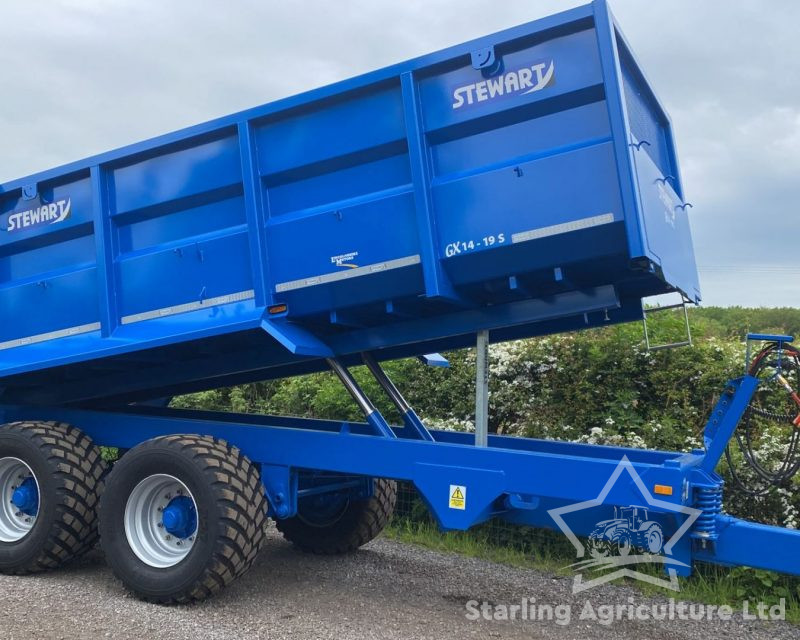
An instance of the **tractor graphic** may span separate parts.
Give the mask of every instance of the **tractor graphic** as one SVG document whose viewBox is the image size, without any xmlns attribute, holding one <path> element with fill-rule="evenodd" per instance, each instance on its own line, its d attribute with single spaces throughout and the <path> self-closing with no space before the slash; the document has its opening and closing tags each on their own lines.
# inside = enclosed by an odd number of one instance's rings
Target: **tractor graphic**
<svg viewBox="0 0 800 640">
<path fill-rule="evenodd" d="M 647 508 L 639 506 L 614 507 L 615 518 L 597 522 L 596 527 L 589 536 L 589 546 L 590 554 L 597 559 L 615 555 L 628 556 L 633 548 L 642 553 L 658 554 L 662 549 L 664 541 L 664 535 L 661 527 L 657 522 L 649 520 Z"/>
</svg>

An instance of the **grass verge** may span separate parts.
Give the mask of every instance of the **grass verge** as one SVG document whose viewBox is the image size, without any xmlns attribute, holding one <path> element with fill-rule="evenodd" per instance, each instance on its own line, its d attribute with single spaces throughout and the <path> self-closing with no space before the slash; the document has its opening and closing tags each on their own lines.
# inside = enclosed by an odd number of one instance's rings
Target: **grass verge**
<svg viewBox="0 0 800 640">
<path fill-rule="evenodd" d="M 576 561 L 573 548 L 563 537 L 553 532 L 531 529 L 525 548 L 500 544 L 495 541 L 497 530 L 490 525 L 484 525 L 468 532 L 441 532 L 431 523 L 397 518 L 384 532 L 385 536 L 394 540 L 418 545 L 429 549 L 483 559 L 515 567 L 530 568 L 565 576 L 573 575 L 568 566 Z M 800 626 L 800 580 L 767 571 L 740 567 L 731 569 L 709 565 L 699 565 L 691 577 L 681 579 L 680 599 L 717 605 L 727 605 L 740 611 L 744 600 L 749 600 L 753 612 L 756 601 L 775 605 L 781 597 L 786 599 L 786 620 Z M 675 598 L 675 592 L 647 583 L 622 577 L 613 583 L 631 586 L 646 596 Z M 660 576 L 660 570 L 654 566 L 638 570 Z"/>
</svg>

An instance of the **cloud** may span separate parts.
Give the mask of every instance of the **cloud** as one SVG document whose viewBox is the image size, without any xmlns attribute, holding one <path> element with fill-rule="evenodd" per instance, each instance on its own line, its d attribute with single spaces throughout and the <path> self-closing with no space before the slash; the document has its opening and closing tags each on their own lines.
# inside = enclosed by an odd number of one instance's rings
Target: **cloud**
<svg viewBox="0 0 800 640">
<path fill-rule="evenodd" d="M 51 0 L 47 4 L 7 2 L 0 4 L 0 20 L 7 26 L 0 54 L 5 88 L 0 110 L 4 154 L 0 158 L 0 180 L 10 179 L 365 72 L 549 14 L 581 3 L 555 0 L 487 5 L 479 0 L 356 0 L 336 5 L 318 0 L 299 3 L 241 0 L 223 5 L 209 0 L 115 0 Z M 626 36 L 673 119 L 687 197 L 694 205 L 691 216 L 706 303 L 800 305 L 800 261 L 796 241 L 800 226 L 800 179 L 800 38 L 796 38 L 800 4 L 791 0 L 774 0 L 767 9 L 755 0 L 680 0 L 653 2 L 619 0 L 611 4 Z M 759 268 L 782 267 L 781 278 L 759 277 Z"/>
</svg>

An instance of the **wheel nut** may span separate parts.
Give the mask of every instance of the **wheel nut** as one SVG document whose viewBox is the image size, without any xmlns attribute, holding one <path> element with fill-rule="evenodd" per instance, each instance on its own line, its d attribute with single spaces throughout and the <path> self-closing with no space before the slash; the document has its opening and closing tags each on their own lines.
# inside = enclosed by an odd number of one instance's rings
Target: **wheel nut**
<svg viewBox="0 0 800 640">
<path fill-rule="evenodd" d="M 30 517 L 26 517 L 28 518 L 25 518 L 25 522 L 28 523 L 32 522 Z"/>
<path fill-rule="evenodd" d="M 20 517 L 22 516 L 22 512 L 21 511 L 17 511 L 15 514 L 16 517 Z"/>
<path fill-rule="evenodd" d="M 182 543 L 180 540 L 176 542 L 177 547 L 178 546 L 181 546 L 182 544 Z"/>
<path fill-rule="evenodd" d="M 171 535 L 166 535 L 165 539 L 168 541 L 171 540 Z"/>
<path fill-rule="evenodd" d="M 172 496 L 170 495 L 172 494 L 168 493 L 165 495 L 165 499 L 170 500 Z"/>
<path fill-rule="evenodd" d="M 157 527 L 159 528 L 163 528 L 163 523 L 157 523 Z"/>
</svg>

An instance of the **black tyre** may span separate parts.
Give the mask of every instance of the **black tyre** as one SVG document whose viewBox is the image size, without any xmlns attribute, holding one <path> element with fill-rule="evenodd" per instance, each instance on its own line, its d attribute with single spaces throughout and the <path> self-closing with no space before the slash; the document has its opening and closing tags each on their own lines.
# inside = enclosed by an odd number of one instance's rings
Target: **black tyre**
<svg viewBox="0 0 800 640">
<path fill-rule="evenodd" d="M 97 508 L 107 466 L 99 450 L 85 434 L 70 425 L 54 422 L 13 422 L 0 427 L 0 557 L 0 573 L 23 574 L 53 569 L 90 549 L 97 542 Z"/>
<path fill-rule="evenodd" d="M 313 553 L 330 555 L 351 552 L 378 536 L 390 520 L 396 503 L 397 487 L 395 481 L 384 479 L 373 479 L 373 496 L 363 500 L 353 500 L 343 499 L 337 508 L 331 509 L 331 504 L 322 509 L 312 504 L 304 505 L 302 499 L 298 505 L 298 514 L 292 518 L 276 521 L 277 528 L 286 539 L 304 551 Z"/>
<path fill-rule="evenodd" d="M 257 469 L 241 451 L 222 440 L 194 435 L 176 435 L 157 438 L 143 443 L 132 449 L 117 463 L 108 478 L 106 489 L 100 504 L 100 540 L 108 562 L 117 577 L 137 596 L 152 602 L 166 604 L 204 600 L 230 583 L 249 569 L 265 541 L 267 506 L 264 489 Z"/>
</svg>

